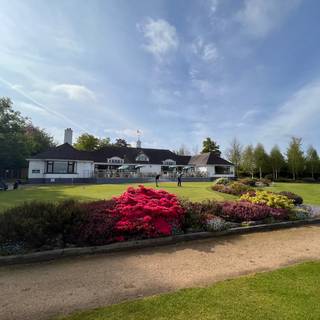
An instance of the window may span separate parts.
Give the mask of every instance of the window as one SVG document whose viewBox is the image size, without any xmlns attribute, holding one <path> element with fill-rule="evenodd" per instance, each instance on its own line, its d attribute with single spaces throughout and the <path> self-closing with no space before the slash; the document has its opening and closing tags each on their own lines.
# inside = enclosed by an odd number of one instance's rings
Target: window
<svg viewBox="0 0 320 320">
<path fill-rule="evenodd" d="M 231 170 L 230 166 L 215 166 L 215 174 L 231 174 Z"/>
<path fill-rule="evenodd" d="M 136 158 L 135 160 L 138 161 L 149 161 L 149 159 L 146 155 L 142 153 L 143 154 L 139 154 Z"/>
<path fill-rule="evenodd" d="M 40 173 L 40 169 L 34 169 L 33 168 L 32 173 Z"/>
<path fill-rule="evenodd" d="M 164 159 L 163 164 L 168 166 L 173 165 L 177 164 L 175 163 L 177 162 L 171 159 L 166 159 L 168 160 L 165 160 Z"/>
<path fill-rule="evenodd" d="M 115 164 L 120 164 L 124 163 L 124 160 L 118 157 L 115 157 L 107 159 L 108 163 Z"/>
<path fill-rule="evenodd" d="M 46 173 L 61 174 L 70 174 L 75 173 L 75 161 L 47 161 L 47 168 Z"/>
</svg>

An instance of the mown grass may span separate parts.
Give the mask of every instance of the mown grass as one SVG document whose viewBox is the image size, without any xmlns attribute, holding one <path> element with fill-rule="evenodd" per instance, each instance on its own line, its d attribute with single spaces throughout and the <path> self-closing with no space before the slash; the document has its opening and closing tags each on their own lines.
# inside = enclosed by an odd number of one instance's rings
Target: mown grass
<svg viewBox="0 0 320 320">
<path fill-rule="evenodd" d="M 65 320 L 117 320 L 121 319 L 132 320 L 174 320 L 197 319 L 208 320 L 216 319 L 227 320 L 231 319 L 238 320 L 262 319 L 267 320 L 284 319 L 288 320 L 295 319 L 320 319 L 320 309 L 319 297 L 320 293 L 320 262 L 310 262 L 271 272 L 248 276 L 221 282 L 206 288 L 198 288 L 181 290 L 175 293 L 161 295 L 110 306 L 59 318 Z"/>
<path fill-rule="evenodd" d="M 297 183 L 296 183 L 275 183 L 272 187 L 268 187 L 267 190 L 276 191 L 274 192 L 286 191 L 290 191 L 295 193 L 303 197 L 305 203 L 307 204 L 320 205 L 320 184 Z"/>
<path fill-rule="evenodd" d="M 26 201 L 36 200 L 41 201 L 55 201 L 67 199 L 77 199 L 83 201 L 88 201 L 102 199 L 107 199 L 119 195 L 127 189 L 130 184 L 112 184 L 98 185 L 50 185 L 26 186 L 14 191 L 0 192 L 0 210 L 2 210 L 22 203 Z M 164 189 L 181 197 L 187 198 L 193 201 L 199 201 L 207 199 L 211 199 L 219 201 L 226 199 L 232 199 L 236 197 L 212 191 L 210 187 L 213 182 L 203 182 L 183 183 L 183 187 L 177 187 L 176 183 L 166 182 L 168 183 L 160 183 L 160 189 Z M 155 187 L 154 183 L 147 183 L 146 186 Z"/>
</svg>

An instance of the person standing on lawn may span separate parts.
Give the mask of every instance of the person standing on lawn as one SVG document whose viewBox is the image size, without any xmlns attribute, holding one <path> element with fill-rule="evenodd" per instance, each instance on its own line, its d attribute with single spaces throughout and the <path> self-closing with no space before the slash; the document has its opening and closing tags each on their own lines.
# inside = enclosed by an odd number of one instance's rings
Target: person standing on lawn
<svg viewBox="0 0 320 320">
<path fill-rule="evenodd" d="M 160 178 L 160 174 L 156 175 L 155 179 L 156 187 L 159 187 L 158 183 Z"/>
<path fill-rule="evenodd" d="M 177 178 L 178 176 L 178 187 L 182 187 L 182 175 L 184 175 L 180 172 L 179 171 Z"/>
</svg>

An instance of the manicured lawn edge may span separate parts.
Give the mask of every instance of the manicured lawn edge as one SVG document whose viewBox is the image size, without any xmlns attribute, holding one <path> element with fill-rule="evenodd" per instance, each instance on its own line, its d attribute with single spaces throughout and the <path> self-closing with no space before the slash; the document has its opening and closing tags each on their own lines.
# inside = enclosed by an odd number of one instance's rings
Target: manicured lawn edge
<svg viewBox="0 0 320 320">
<path fill-rule="evenodd" d="M 320 223 L 320 217 L 311 219 L 292 221 L 287 221 L 270 224 L 265 224 L 250 226 L 232 228 L 224 231 L 216 232 L 203 232 L 191 233 L 166 237 L 133 241 L 121 242 L 101 246 L 69 248 L 43 251 L 20 255 L 4 256 L 0 256 L 0 266 L 48 261 L 68 257 L 102 253 L 110 253 L 124 251 L 128 251 L 132 249 L 136 249 L 160 246 L 175 244 L 180 242 L 203 239 L 211 238 L 230 235 L 240 235 L 255 232 L 259 232 L 296 227 L 307 225 L 318 224 Z"/>
</svg>

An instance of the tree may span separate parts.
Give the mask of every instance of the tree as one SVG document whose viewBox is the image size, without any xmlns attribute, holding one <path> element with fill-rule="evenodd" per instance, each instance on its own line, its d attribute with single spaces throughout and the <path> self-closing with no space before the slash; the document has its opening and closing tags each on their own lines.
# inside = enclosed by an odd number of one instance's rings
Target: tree
<svg viewBox="0 0 320 320">
<path fill-rule="evenodd" d="M 258 143 L 254 150 L 254 158 L 256 170 L 257 168 L 259 172 L 259 178 L 262 179 L 262 173 L 266 171 L 268 164 L 268 156 L 266 152 L 265 151 L 264 146 L 260 143 Z"/>
<path fill-rule="evenodd" d="M 302 149 L 302 139 L 300 138 L 292 137 L 287 150 L 287 155 L 288 165 L 292 175 L 294 181 L 302 172 L 304 168 L 304 161 L 305 163 L 304 155 Z"/>
<path fill-rule="evenodd" d="M 309 173 L 311 173 L 311 176 L 314 180 L 314 174 L 318 171 L 320 163 L 318 154 L 316 150 L 311 146 L 309 146 L 306 156 L 306 166 Z"/>
<path fill-rule="evenodd" d="M 220 146 L 214 141 L 209 137 L 207 137 L 203 142 L 203 146 L 201 154 L 202 153 L 212 152 L 219 156 L 221 155 L 220 148 Z"/>
<path fill-rule="evenodd" d="M 245 172 L 250 173 L 252 178 L 254 177 L 255 165 L 255 163 L 254 150 L 252 145 L 248 145 L 244 150 L 242 156 L 242 165 Z"/>
<path fill-rule="evenodd" d="M 269 156 L 272 169 L 273 173 L 273 179 L 276 180 L 277 180 L 281 169 L 285 166 L 285 160 L 278 146 L 276 144 L 272 149 Z"/>
<path fill-rule="evenodd" d="M 226 152 L 227 159 L 234 164 L 235 168 L 235 172 L 236 176 L 238 176 L 238 172 L 240 164 L 241 164 L 242 152 L 242 146 L 238 140 L 236 139 L 238 138 L 235 138 L 231 141 L 229 149 Z"/>
<path fill-rule="evenodd" d="M 184 144 L 182 144 L 178 150 L 174 152 L 178 155 L 183 155 L 181 156 L 190 155 L 190 152 Z"/>
<path fill-rule="evenodd" d="M 22 116 L 20 112 L 14 111 L 12 101 L 8 98 L 0 98 L 0 173 L 6 170 L 12 170 L 24 168 L 26 167 L 27 163 L 26 159 L 31 156 L 37 153 L 45 150 L 49 147 L 53 146 L 53 138 L 51 137 L 43 130 L 34 126 L 28 119 Z"/>
<path fill-rule="evenodd" d="M 125 139 L 118 138 L 114 144 L 114 146 L 123 147 L 130 147 L 130 143 L 129 145 Z"/>
<path fill-rule="evenodd" d="M 99 138 L 98 149 L 102 149 L 103 148 L 111 145 L 111 139 L 109 137 L 100 139 Z"/>
<path fill-rule="evenodd" d="M 53 140 L 53 137 L 49 135 L 44 131 L 46 130 L 41 129 L 38 127 L 33 126 L 31 122 L 25 127 L 25 132 L 27 140 L 29 152 L 32 155 L 34 155 L 47 150 L 52 147 L 56 146 L 56 145 Z"/>
<path fill-rule="evenodd" d="M 74 145 L 75 148 L 82 151 L 93 151 L 98 149 L 99 147 L 99 138 L 87 133 L 84 133 L 78 137 L 75 144 Z"/>
</svg>

